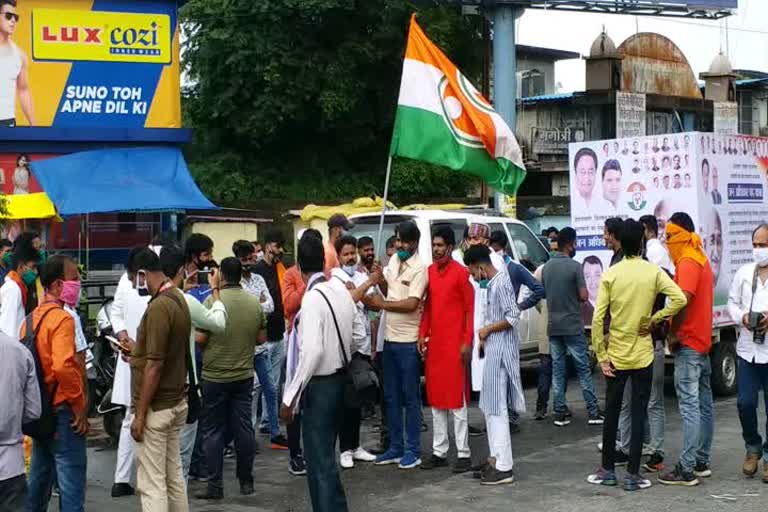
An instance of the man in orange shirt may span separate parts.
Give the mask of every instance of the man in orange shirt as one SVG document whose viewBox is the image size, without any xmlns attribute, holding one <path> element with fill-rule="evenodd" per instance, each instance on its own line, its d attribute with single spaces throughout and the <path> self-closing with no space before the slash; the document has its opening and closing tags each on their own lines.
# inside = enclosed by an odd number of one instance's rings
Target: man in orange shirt
<svg viewBox="0 0 768 512">
<path fill-rule="evenodd" d="M 328 221 L 328 231 L 329 235 L 328 240 L 324 245 L 325 258 L 324 271 L 327 280 L 330 278 L 331 269 L 340 267 L 338 256 L 335 246 L 336 241 L 343 236 L 348 231 L 354 227 L 354 224 L 343 214 L 338 213 L 331 216 Z"/>
<path fill-rule="evenodd" d="M 711 371 L 709 355 L 712 337 L 714 275 L 704 250 L 701 238 L 696 234 L 693 222 L 688 214 L 679 212 L 672 215 L 666 225 L 666 239 L 669 252 L 675 267 L 675 281 L 685 294 L 688 301 L 687 307 L 673 320 L 671 328 L 677 341 L 669 344 L 674 356 L 674 379 L 683 425 L 683 446 L 677 466 L 672 471 L 659 476 L 659 482 L 668 485 L 694 486 L 699 484 L 699 478 L 711 477 L 710 457 L 714 428 L 712 388 L 710 383 Z"/>
<path fill-rule="evenodd" d="M 54 435 L 47 439 L 40 438 L 34 439 L 29 477 L 29 491 L 26 510 L 35 512 L 47 510 L 55 474 L 60 494 L 60 508 L 64 511 L 83 511 L 86 483 L 86 435 L 88 431 L 88 425 L 83 369 L 77 361 L 75 351 L 75 324 L 72 316 L 63 309 L 64 305 L 76 306 L 80 296 L 80 278 L 76 262 L 67 256 L 55 255 L 47 261 L 40 272 L 41 282 L 45 290 L 44 298 L 32 314 L 32 326 L 37 331 L 36 344 L 46 385 L 52 397 L 52 405 L 56 415 L 57 426 Z M 21 338 L 26 334 L 26 321 L 21 327 Z"/>
</svg>

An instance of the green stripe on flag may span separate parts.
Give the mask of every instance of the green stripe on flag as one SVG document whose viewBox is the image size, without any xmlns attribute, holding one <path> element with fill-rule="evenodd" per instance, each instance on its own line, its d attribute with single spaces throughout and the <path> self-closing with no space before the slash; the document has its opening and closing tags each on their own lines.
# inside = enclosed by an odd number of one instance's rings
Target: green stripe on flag
<svg viewBox="0 0 768 512">
<path fill-rule="evenodd" d="M 396 114 L 395 125 L 390 151 L 391 155 L 424 161 L 456 170 L 460 172 L 479 177 L 494 189 L 510 196 L 514 196 L 525 177 L 525 171 L 508 160 L 500 158 L 494 160 L 484 148 L 471 148 L 458 143 L 443 117 L 435 113 L 414 107 L 398 106 Z"/>
</svg>

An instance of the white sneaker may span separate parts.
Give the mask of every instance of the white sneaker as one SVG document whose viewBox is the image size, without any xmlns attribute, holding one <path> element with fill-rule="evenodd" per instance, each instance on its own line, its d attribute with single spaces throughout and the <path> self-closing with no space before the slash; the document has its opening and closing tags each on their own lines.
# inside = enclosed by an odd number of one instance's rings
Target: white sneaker
<svg viewBox="0 0 768 512">
<path fill-rule="evenodd" d="M 354 460 L 366 462 L 373 462 L 376 460 L 376 456 L 368 452 L 361 446 L 356 449 L 352 452 L 352 456 Z"/>
<path fill-rule="evenodd" d="M 340 458 L 340 464 L 343 469 L 350 469 L 354 467 L 353 451 L 349 450 L 341 453 Z"/>
</svg>

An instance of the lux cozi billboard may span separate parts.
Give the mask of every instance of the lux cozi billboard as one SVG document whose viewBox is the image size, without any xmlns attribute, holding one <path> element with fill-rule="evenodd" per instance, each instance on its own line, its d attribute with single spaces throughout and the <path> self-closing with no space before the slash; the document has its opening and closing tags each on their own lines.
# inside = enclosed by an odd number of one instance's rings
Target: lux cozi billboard
<svg viewBox="0 0 768 512">
<path fill-rule="evenodd" d="M 16 0 L 16 6 L 5 4 L 0 7 L 0 126 L 133 128 L 181 128 L 179 48 L 176 2 L 169 0 Z"/>
</svg>

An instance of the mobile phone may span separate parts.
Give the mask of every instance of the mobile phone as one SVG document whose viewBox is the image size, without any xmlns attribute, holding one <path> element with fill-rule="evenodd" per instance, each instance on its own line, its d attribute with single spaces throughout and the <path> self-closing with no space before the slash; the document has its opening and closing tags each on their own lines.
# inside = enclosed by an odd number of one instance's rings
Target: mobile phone
<svg viewBox="0 0 768 512">
<path fill-rule="evenodd" d="M 130 350 L 120 343 L 119 339 L 109 335 L 104 336 L 110 343 L 114 351 L 121 353 L 130 354 Z"/>
</svg>

